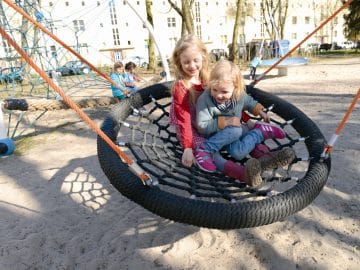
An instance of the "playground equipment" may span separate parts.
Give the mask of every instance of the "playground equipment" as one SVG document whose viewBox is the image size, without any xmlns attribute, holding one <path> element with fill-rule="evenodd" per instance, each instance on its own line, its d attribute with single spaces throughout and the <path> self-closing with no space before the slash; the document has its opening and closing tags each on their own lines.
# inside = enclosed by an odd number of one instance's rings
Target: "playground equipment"
<svg viewBox="0 0 360 270">
<path fill-rule="evenodd" d="M 286 138 L 281 141 L 277 140 L 267 142 L 272 150 L 293 147 L 297 155 L 293 162 L 285 169 L 274 169 L 264 176 L 265 184 L 259 188 L 250 187 L 218 173 L 211 174 L 200 171 L 195 168 L 186 168 L 181 165 L 180 158 L 182 151 L 174 131 L 169 125 L 168 117 L 169 113 L 171 81 L 146 87 L 133 95 L 117 104 L 103 123 L 101 129 L 66 95 L 26 53 L 0 26 L 0 33 L 32 68 L 58 93 L 65 102 L 81 116 L 98 135 L 97 141 L 99 162 L 104 172 L 114 186 L 125 196 L 157 215 L 179 222 L 213 228 L 226 229 L 259 226 L 278 221 L 304 208 L 316 198 L 326 183 L 331 166 L 330 152 L 335 139 L 328 144 L 316 124 L 296 107 L 274 95 L 265 92 L 252 86 L 258 81 L 247 87 L 247 91 L 256 99 L 274 112 L 272 121 L 285 128 Z M 147 105 L 150 109 L 144 114 L 137 109 Z M 139 116 L 133 115 L 134 110 Z"/>
<path fill-rule="evenodd" d="M 7 156 L 12 154 L 15 148 L 15 144 L 14 144 L 13 140 L 7 137 L 7 134 L 4 121 L 4 117 L 2 109 L 2 105 L 0 102 L 0 157 L 3 156 Z"/>
<path fill-rule="evenodd" d="M 270 43 L 268 50 L 270 50 L 269 56 L 270 55 L 274 58 L 267 59 L 263 59 L 260 64 L 260 66 L 265 67 L 270 67 L 276 63 L 279 59 L 289 52 L 289 41 L 287 40 L 275 40 Z M 278 70 L 278 75 L 284 76 L 287 75 L 287 68 L 290 67 L 294 66 L 305 65 L 308 63 L 308 59 L 304 57 L 286 57 L 284 60 L 279 63 L 276 67 Z M 261 47 L 260 50 L 260 54 L 263 49 L 265 48 Z"/>
</svg>

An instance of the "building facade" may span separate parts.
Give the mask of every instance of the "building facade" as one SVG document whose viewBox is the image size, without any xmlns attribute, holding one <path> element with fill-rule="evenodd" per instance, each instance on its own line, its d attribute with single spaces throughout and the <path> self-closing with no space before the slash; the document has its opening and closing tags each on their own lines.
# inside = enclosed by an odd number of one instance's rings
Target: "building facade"
<svg viewBox="0 0 360 270">
<path fill-rule="evenodd" d="M 149 33 L 143 21 L 146 16 L 145 0 L 137 0 L 117 1 L 85 0 L 79 1 L 71 0 L 43 0 L 40 7 L 27 11 L 60 39 L 73 48 L 94 65 L 107 65 L 130 56 L 138 55 L 147 59 Z M 196 0 L 193 5 L 193 9 L 195 33 L 207 44 L 209 50 L 217 48 L 227 49 L 232 40 L 235 17 L 235 1 L 214 1 Z M 303 39 L 342 5 L 342 1 L 334 0 L 289 0 L 283 35 L 283 38 L 290 41 L 290 47 L 294 46 Z M 166 57 L 170 56 L 175 45 L 181 34 L 181 17 L 170 5 L 167 0 L 153 1 L 151 6 L 154 23 L 153 31 L 158 48 Z M 263 20 L 274 18 L 264 18 L 261 11 L 261 3 L 265 0 L 247 0 L 245 4 L 241 24 L 239 43 L 246 43 L 253 40 L 270 39 Z M 345 41 L 343 33 L 343 17 L 345 10 L 333 19 L 309 39 L 306 43 L 340 43 Z M 61 46 L 49 38 L 42 35 L 43 39 L 37 42 L 37 47 L 53 57 L 54 65 L 60 64 L 68 59 L 62 56 Z M 16 34 L 21 27 L 22 19 L 3 3 L 2 8 L 2 17 L 8 21 L 9 26 L 7 31 L 12 31 L 15 39 L 20 43 L 22 33 Z M 10 49 L 4 40 L 0 50 L 0 55 L 3 60 Z M 33 6 L 29 5 L 24 7 L 26 1 L 16 1 L 24 3 L 22 7 L 28 10 Z M 176 0 L 177 5 L 181 7 L 181 0 Z M 33 39 L 30 34 L 27 39 Z M 10 23 L 9 18 L 14 21 Z"/>
</svg>

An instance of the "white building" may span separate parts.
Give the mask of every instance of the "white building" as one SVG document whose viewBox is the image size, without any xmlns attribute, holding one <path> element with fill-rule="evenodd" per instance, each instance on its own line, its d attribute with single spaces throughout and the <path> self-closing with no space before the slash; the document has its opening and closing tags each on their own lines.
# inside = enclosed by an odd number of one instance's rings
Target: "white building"
<svg viewBox="0 0 360 270">
<path fill-rule="evenodd" d="M 147 57 L 147 42 L 149 34 L 142 21 L 125 1 L 119 0 L 106 1 L 102 0 L 43 0 L 37 13 L 44 17 L 38 20 L 60 39 L 79 52 L 94 65 L 103 65 L 110 64 L 127 56 L 136 55 Z M 235 18 L 230 13 L 236 1 L 214 1 L 196 0 L 193 6 L 194 21 L 196 34 L 207 44 L 209 51 L 213 48 L 226 48 L 232 40 L 233 27 Z M 343 4 L 338 0 L 289 0 L 289 7 L 285 25 L 284 38 L 289 40 L 291 48 L 303 39 Z M 165 56 L 170 56 L 181 31 L 181 18 L 166 0 L 152 2 L 152 8 L 154 24 L 154 31 L 158 46 Z M 264 26 L 260 10 L 262 0 L 247 0 L 246 4 L 252 12 L 244 17 L 244 30 L 240 38 L 244 42 L 248 42 L 254 39 L 268 38 Z M 328 23 L 308 40 L 307 43 L 328 43 L 335 42 L 342 43 L 345 39 L 343 33 L 343 15 L 345 10 Z M 45 51 L 51 53 L 58 63 L 67 60 L 57 43 L 42 35 L 44 39 L 40 42 Z M 17 16 L 10 15 L 14 12 L 4 1 L 2 4 L 6 17 L 16 21 L 10 22 L 12 31 L 21 28 L 21 19 Z M 146 18 L 145 0 L 127 0 L 130 4 L 142 18 Z M 4 58 L 9 49 L 5 41 L 0 48 L 0 58 Z M 15 40 L 21 37 L 14 33 Z M 181 6 L 180 0 L 176 0 L 177 4 Z"/>
</svg>

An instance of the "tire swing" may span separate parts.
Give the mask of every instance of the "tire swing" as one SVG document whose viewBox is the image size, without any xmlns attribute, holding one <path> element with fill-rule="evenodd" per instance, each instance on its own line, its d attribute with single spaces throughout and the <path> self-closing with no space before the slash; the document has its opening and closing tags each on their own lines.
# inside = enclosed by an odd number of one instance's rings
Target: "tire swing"
<svg viewBox="0 0 360 270">
<path fill-rule="evenodd" d="M 145 185 L 127 164 L 99 136 L 97 140 L 98 158 L 102 169 L 113 186 L 124 196 L 159 216 L 178 222 L 203 227 L 222 229 L 229 229 L 253 227 L 272 223 L 284 219 L 309 205 L 318 195 L 326 183 L 331 166 L 330 155 L 325 159 L 321 158 L 326 142 L 321 132 L 314 122 L 293 105 L 274 95 L 248 85 L 247 92 L 267 107 L 272 107 L 272 121 L 282 126 L 286 132 L 286 139 L 265 142 L 273 151 L 285 147 L 293 147 L 298 157 L 287 167 L 265 172 L 263 176 L 264 184 L 257 188 L 249 187 L 220 173 L 209 173 L 203 172 L 193 166 L 187 169 L 180 163 L 182 151 L 173 129 L 168 122 L 171 82 L 145 87 L 131 97 L 116 104 L 102 125 L 101 130 L 141 167 L 151 178 L 156 185 Z M 136 109 L 146 105 L 147 112 L 143 114 Z"/>
</svg>

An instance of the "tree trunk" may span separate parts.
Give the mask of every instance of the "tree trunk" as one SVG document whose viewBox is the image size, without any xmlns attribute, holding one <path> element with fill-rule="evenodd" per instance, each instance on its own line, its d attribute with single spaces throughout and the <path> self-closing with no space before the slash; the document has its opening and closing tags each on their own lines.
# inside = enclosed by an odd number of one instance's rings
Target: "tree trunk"
<svg viewBox="0 0 360 270">
<path fill-rule="evenodd" d="M 156 63 L 155 50 L 155 46 L 154 41 L 150 33 L 149 32 L 148 39 L 148 53 L 149 61 L 148 70 L 154 70 L 155 72 L 156 67 Z M 146 8 L 147 20 L 152 27 L 153 27 L 153 17 L 151 7 L 151 0 L 146 0 Z"/>
<path fill-rule="evenodd" d="M 235 63 L 239 63 L 239 56 L 238 47 L 239 49 L 238 43 L 239 31 L 241 22 L 242 6 L 242 0 L 237 0 L 237 7 L 235 21 L 233 31 L 232 43 L 230 47 L 229 56 L 229 60 L 234 62 Z"/>
<path fill-rule="evenodd" d="M 191 11 L 191 7 L 193 3 L 193 1 L 185 0 L 181 0 L 182 8 L 180 9 L 173 1 L 169 0 L 168 1 L 168 2 L 175 11 L 181 16 L 182 20 L 181 36 L 187 33 L 194 33 L 194 28 L 193 17 Z"/>
<path fill-rule="evenodd" d="M 188 33 L 194 33 L 194 26 L 193 19 L 191 11 L 191 7 L 189 1 L 187 0 L 182 0 L 183 19 L 184 23 L 185 21 L 186 28 Z"/>
</svg>

